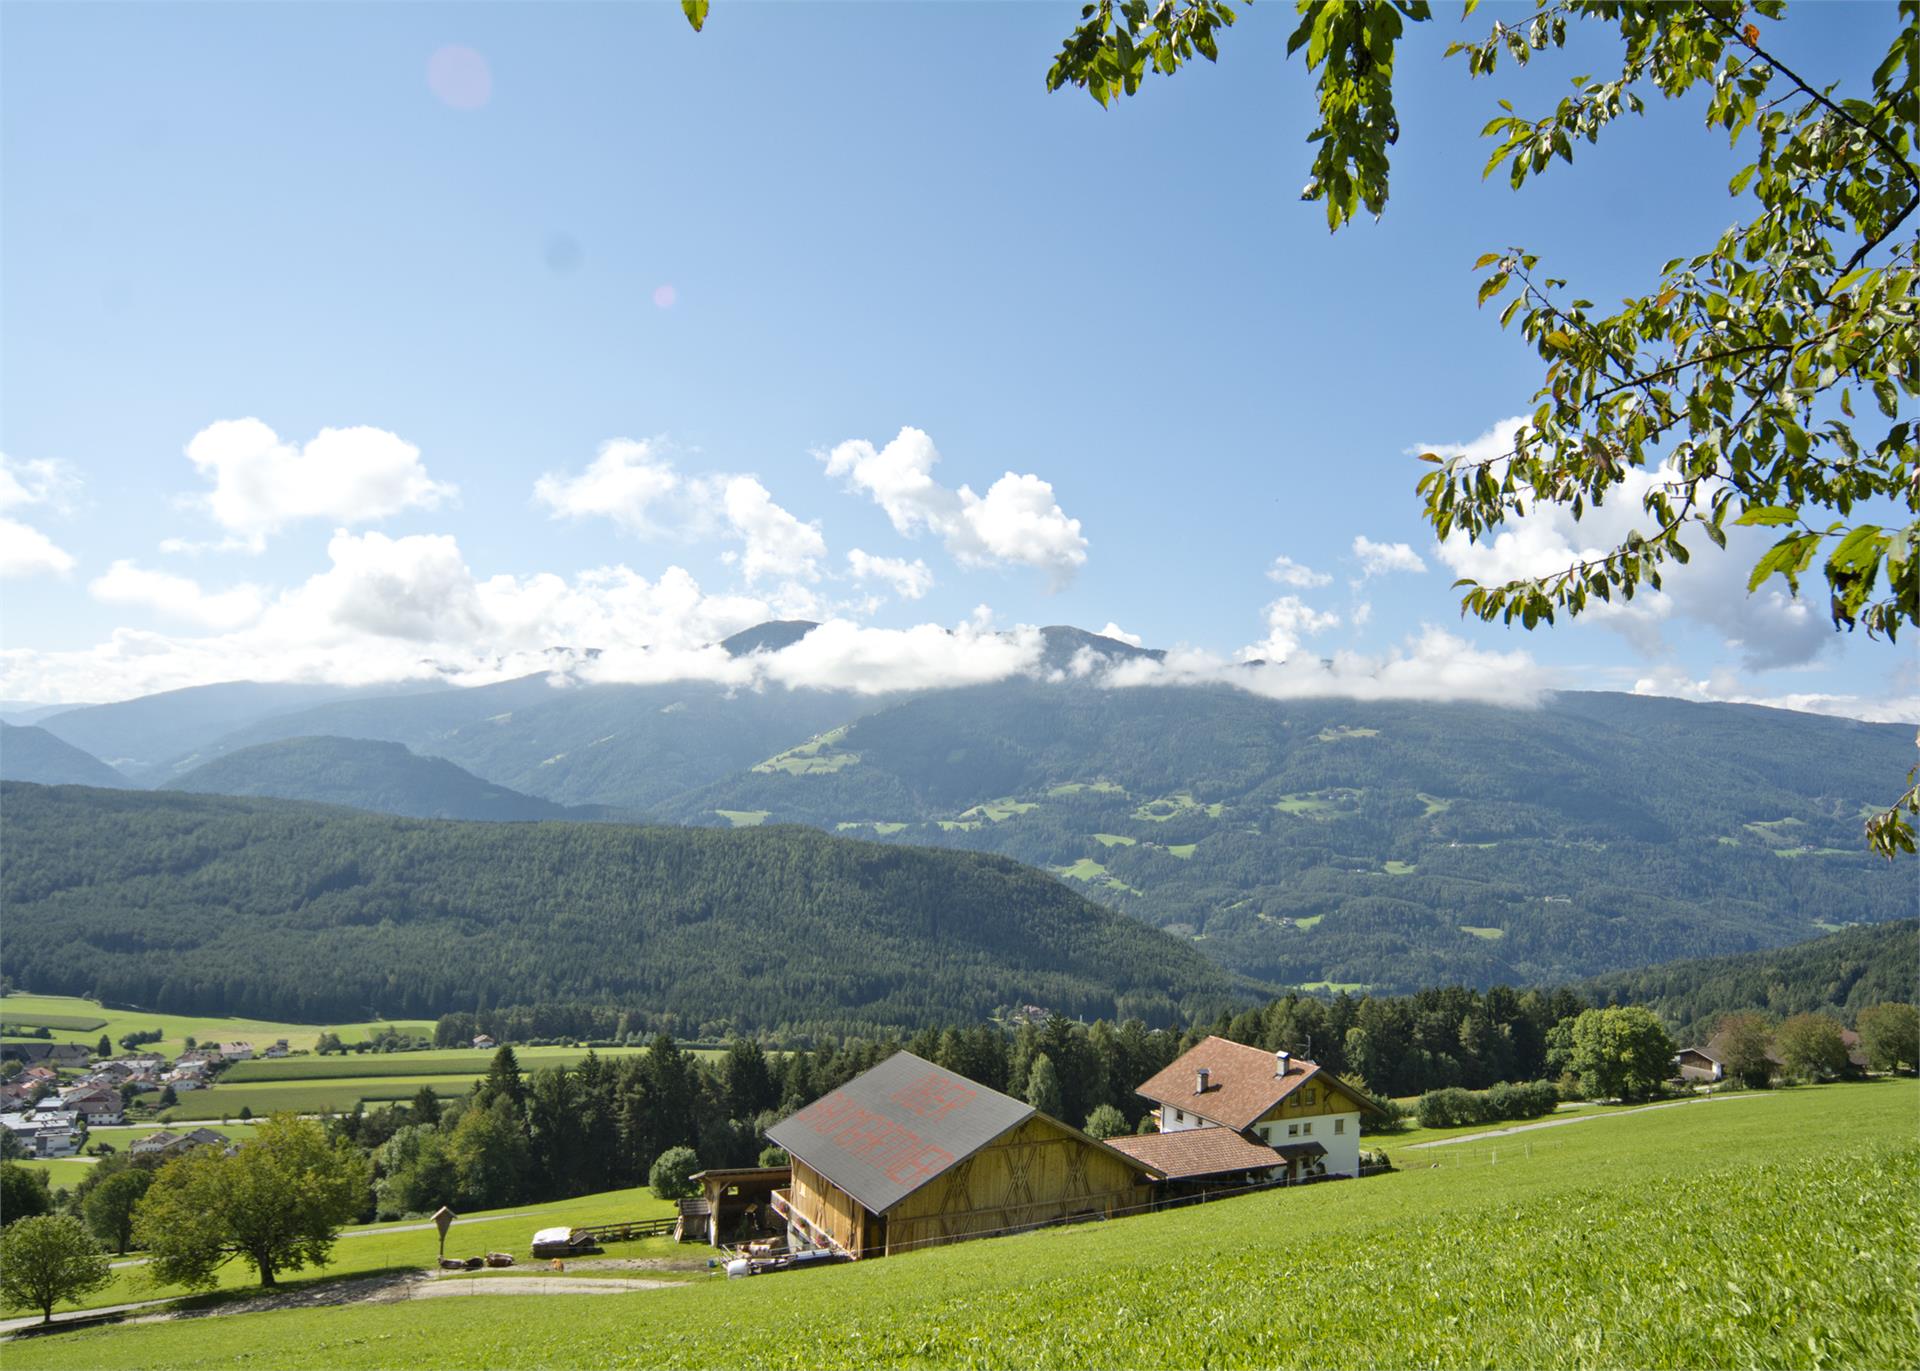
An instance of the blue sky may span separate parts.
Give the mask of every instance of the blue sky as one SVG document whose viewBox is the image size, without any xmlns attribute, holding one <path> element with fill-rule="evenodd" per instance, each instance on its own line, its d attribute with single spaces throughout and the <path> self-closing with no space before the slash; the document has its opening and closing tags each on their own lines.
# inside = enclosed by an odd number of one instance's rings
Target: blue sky
<svg viewBox="0 0 1920 1371">
<path fill-rule="evenodd" d="M 1197 67 L 1106 113 L 1079 92 L 1047 95 L 1041 76 L 1078 7 L 1052 4 L 719 4 L 700 36 L 668 5 L 7 5 L 0 82 L 7 187 L 0 213 L 0 442 L 11 476 L 0 698 L 100 699 L 233 676 L 368 678 L 442 670 L 467 680 L 524 668 L 548 646 L 684 649 L 766 614 L 842 619 L 858 660 L 884 666 L 921 624 L 1115 624 L 1155 645 L 1368 663 L 1454 661 L 1466 677 L 1784 701 L 1879 717 L 1912 709 L 1911 654 L 1825 632 L 1818 608 L 1742 598 L 1743 567 L 1701 571 L 1642 614 L 1532 634 L 1460 622 L 1451 565 L 1419 518 L 1412 447 L 1473 442 L 1529 406 L 1538 360 L 1474 306 L 1474 257 L 1521 243 L 1601 301 L 1643 286 L 1666 258 L 1706 244 L 1740 211 L 1723 192 L 1736 161 L 1690 103 L 1656 109 L 1519 194 L 1482 179 L 1480 129 L 1502 94 L 1527 110 L 1607 60 L 1603 43 L 1495 84 L 1470 83 L 1443 43 L 1479 31 L 1498 6 L 1414 32 L 1398 66 L 1402 136 L 1387 216 L 1329 236 L 1320 207 L 1301 203 L 1312 94 L 1284 51 L 1291 6 L 1248 7 L 1215 68 Z M 1813 74 L 1853 76 L 1895 31 L 1891 5 L 1812 5 L 1783 26 L 1782 42 Z"/>
</svg>

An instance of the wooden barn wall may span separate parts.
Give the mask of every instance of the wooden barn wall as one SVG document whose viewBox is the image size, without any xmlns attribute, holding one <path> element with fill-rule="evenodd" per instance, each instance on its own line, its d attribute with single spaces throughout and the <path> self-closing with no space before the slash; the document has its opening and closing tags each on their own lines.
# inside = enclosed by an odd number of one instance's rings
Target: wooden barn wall
<svg viewBox="0 0 1920 1371">
<path fill-rule="evenodd" d="M 1151 1192 L 1132 1165 L 1042 1119 L 1032 1118 L 1006 1132 L 905 1199 L 887 1213 L 886 1250 L 891 1253 L 1083 1216 L 1107 1216 L 1146 1204 Z"/>
<path fill-rule="evenodd" d="M 803 1217 L 827 1233 L 847 1252 L 858 1255 L 864 1240 L 863 1229 L 864 1209 L 849 1195 L 795 1156 L 792 1160 L 792 1175 L 787 1200 Z"/>
</svg>

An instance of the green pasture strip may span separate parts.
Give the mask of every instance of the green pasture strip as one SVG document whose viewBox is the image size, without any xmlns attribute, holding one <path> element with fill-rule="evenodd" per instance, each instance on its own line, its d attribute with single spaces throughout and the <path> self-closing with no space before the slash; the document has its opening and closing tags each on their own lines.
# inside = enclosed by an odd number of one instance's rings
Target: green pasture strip
<svg viewBox="0 0 1920 1371">
<path fill-rule="evenodd" d="M 422 1086 L 429 1086 L 443 1099 L 466 1094 L 483 1073 L 473 1075 L 406 1077 L 363 1077 L 324 1081 L 222 1085 L 178 1095 L 178 1103 L 160 1112 L 175 1122 L 205 1122 L 226 1117 L 238 1117 L 243 1107 L 256 1117 L 285 1110 L 305 1114 L 351 1111 L 357 1101 L 372 1106 L 381 1102 L 408 1102 Z M 140 1098 L 151 1105 L 159 1098 L 151 1093 Z"/>
<path fill-rule="evenodd" d="M 466 1049 L 432 1051 L 348 1054 L 244 1061 L 227 1068 L 221 1075 L 219 1089 L 230 1084 L 347 1078 L 461 1075 L 483 1076 L 494 1054 L 493 1049 Z M 585 1049 L 561 1047 L 515 1047 L 515 1054 L 524 1072 L 551 1065 L 575 1066 L 589 1054 Z M 646 1048 L 608 1048 L 596 1050 L 602 1059 L 645 1054 Z"/>
<path fill-rule="evenodd" d="M 107 1019 L 81 1015 L 37 1014 L 25 1015 L 8 1012 L 0 1022 L 0 1031 L 17 1036 L 25 1036 L 21 1031 L 42 1028 L 72 1032 L 96 1032 L 109 1024 Z"/>
<path fill-rule="evenodd" d="M 419 1367 L 1022 1367 L 1178 1364 L 1215 1367 L 1368 1366 L 1602 1368 L 1632 1366 L 1896 1367 L 1920 1362 L 1920 1230 L 1911 1219 L 1920 1161 L 1912 1127 L 1920 1090 L 1906 1081 L 1789 1091 L 1767 1104 L 1687 1106 L 1552 1131 L 1530 1151 L 1476 1158 L 1464 1144 L 1454 1164 L 1236 1198 L 1193 1208 L 951 1246 L 802 1274 L 576 1301 L 498 1296 L 482 1309 L 464 1300 L 357 1306 L 107 1328 L 9 1344 L 8 1368 Z"/>
<path fill-rule="evenodd" d="M 42 1160 L 35 1159 L 23 1160 L 17 1163 L 27 1169 L 47 1175 L 52 1190 L 69 1189 L 78 1184 L 88 1173 L 95 1163 L 77 1158 L 55 1158 Z"/>
<path fill-rule="evenodd" d="M 226 1016 L 183 1015 L 109 1008 L 83 998 L 14 993 L 0 998 L 0 1017 L 9 1022 L 48 1023 L 56 1041 L 82 1042 L 91 1048 L 103 1032 L 113 1041 L 118 1052 L 118 1039 L 127 1033 L 160 1030 L 162 1040 L 144 1045 L 141 1050 L 154 1050 L 171 1057 L 184 1050 L 184 1039 L 190 1036 L 204 1044 L 241 1040 L 262 1048 L 283 1037 L 293 1049 L 311 1048 L 323 1032 L 331 1031 L 348 1043 L 364 1041 L 386 1028 L 414 1036 L 431 1036 L 435 1028 L 432 1020 L 371 1021 L 338 1025 L 302 1024 Z M 55 1022 L 62 1019 L 88 1022 L 88 1028 L 61 1028 Z"/>
<path fill-rule="evenodd" d="M 1487 941 L 1495 941 L 1505 937 L 1505 930 L 1499 927 L 1485 926 L 1459 925 L 1459 930 L 1472 936 Z"/>
</svg>

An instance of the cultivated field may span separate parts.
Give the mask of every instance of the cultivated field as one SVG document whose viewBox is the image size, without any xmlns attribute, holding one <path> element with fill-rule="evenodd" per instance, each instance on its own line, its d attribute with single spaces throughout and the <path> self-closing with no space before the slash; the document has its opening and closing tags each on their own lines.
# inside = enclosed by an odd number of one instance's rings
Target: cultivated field
<svg viewBox="0 0 1920 1371">
<path fill-rule="evenodd" d="M 115 1041 L 128 1032 L 160 1030 L 164 1038 L 145 1047 L 172 1057 L 184 1049 L 184 1038 L 191 1036 L 204 1043 L 245 1039 L 259 1048 L 285 1037 L 293 1048 L 311 1048 L 321 1033 L 331 1031 L 347 1043 L 363 1041 L 387 1026 L 405 1034 L 431 1036 L 435 1025 L 429 1020 L 372 1021 L 339 1025 L 307 1025 L 228 1017 L 178 1015 L 111 1009 L 89 1000 L 71 997 L 13 994 L 0 998 L 0 1019 L 9 1025 L 49 1027 L 53 1040 L 95 1044 L 102 1033 Z"/>
<path fill-rule="evenodd" d="M 292 1311 L 78 1332 L 8 1345 L 7 1367 L 284 1367 L 979 1366 L 1186 1364 L 1216 1366 L 1899 1366 L 1920 1364 L 1920 1227 L 1914 1220 L 1920 1185 L 1920 1084 L 1890 1081 L 1729 1097 L 1512 1136 L 1497 1146 L 1474 1144 L 1394 1153 L 1403 1170 L 1389 1176 L 1258 1194 L 1185 1210 L 979 1242 L 816 1272 L 591 1300 L 513 1298 Z"/>
</svg>

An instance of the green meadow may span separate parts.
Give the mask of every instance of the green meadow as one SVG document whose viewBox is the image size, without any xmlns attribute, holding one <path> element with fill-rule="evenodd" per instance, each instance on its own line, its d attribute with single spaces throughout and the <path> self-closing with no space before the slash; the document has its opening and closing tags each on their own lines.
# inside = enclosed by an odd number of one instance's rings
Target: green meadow
<svg viewBox="0 0 1920 1371">
<path fill-rule="evenodd" d="M 1255 1194 L 1193 1208 L 983 1241 L 803 1274 L 738 1282 L 699 1278 L 682 1288 L 584 1300 L 510 1297 L 301 1310 L 104 1328 L 11 1343 L 5 1360 L 13 1368 L 845 1366 L 1004 1367 L 1091 1365 L 1538 1367 L 1704 1366 L 1867 1367 L 1920 1365 L 1920 1228 L 1913 1213 L 1920 1186 L 1920 1084 L 1885 1081 L 1729 1097 L 1530 1132 L 1494 1148 L 1471 1143 L 1419 1151 L 1382 1139 L 1402 1170 L 1378 1177 Z M 409 1247 L 403 1234 L 382 1261 L 430 1257 L 431 1232 Z"/>
<path fill-rule="evenodd" d="M 348 1044 L 366 1040 L 387 1027 L 409 1035 L 432 1037 L 433 1020 L 370 1021 L 337 1025 L 310 1025 L 241 1018 L 169 1014 L 108 1008 L 94 1001 L 74 997 L 12 994 L 0 998 L 0 1019 L 10 1026 L 49 1027 L 54 1041 L 82 1042 L 92 1047 L 103 1033 L 115 1042 L 126 1033 L 159 1030 L 164 1037 L 143 1047 L 173 1057 L 184 1049 L 184 1039 L 190 1036 L 203 1043 L 244 1040 L 259 1048 L 285 1037 L 292 1048 L 311 1048 L 323 1032 L 331 1031 Z M 91 1026 L 85 1028 L 70 1026 L 79 1020 Z"/>
<path fill-rule="evenodd" d="M 501 1250 L 515 1255 L 520 1264 L 508 1273 L 546 1272 L 548 1263 L 530 1258 L 531 1234 L 545 1226 L 573 1226 L 672 1216 L 676 1208 L 644 1187 L 543 1204 L 476 1212 L 449 1230 L 447 1255 L 466 1256 Z M 439 1254 L 437 1231 L 422 1219 L 345 1229 L 335 1245 L 329 1265 L 321 1271 L 311 1268 L 280 1279 L 278 1290 L 291 1291 L 342 1278 L 434 1267 Z M 148 1277 L 136 1251 L 116 1268 L 112 1284 L 79 1304 L 59 1308 L 95 1308 L 189 1296 L 181 1287 L 158 1285 Z M 675 1244 L 668 1238 L 613 1245 L 605 1251 L 609 1258 L 703 1258 L 711 1253 L 703 1247 Z M 222 1267 L 216 1293 L 244 1292 L 257 1286 L 250 1270 L 237 1260 Z M 6 1363 L 25 1343 L 6 1343 Z"/>
</svg>

